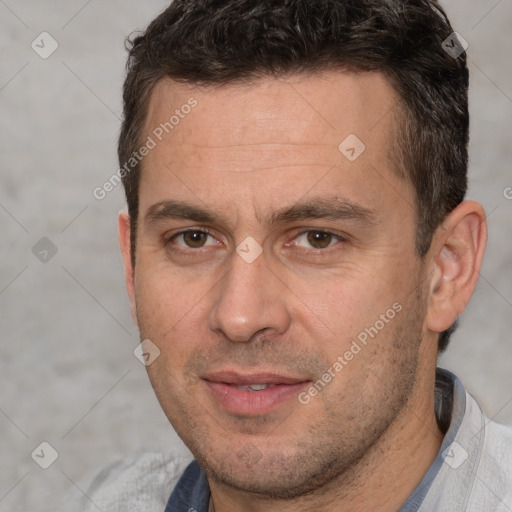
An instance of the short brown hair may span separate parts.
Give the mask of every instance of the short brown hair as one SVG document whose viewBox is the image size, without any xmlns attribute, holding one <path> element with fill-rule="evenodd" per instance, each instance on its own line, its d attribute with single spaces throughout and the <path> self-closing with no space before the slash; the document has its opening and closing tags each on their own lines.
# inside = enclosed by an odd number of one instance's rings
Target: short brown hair
<svg viewBox="0 0 512 512">
<path fill-rule="evenodd" d="M 390 81 L 400 99 L 400 112 L 395 117 L 400 136 L 395 139 L 397 173 L 412 184 L 416 198 L 417 231 L 416 244 L 418 256 L 423 257 L 429 250 L 434 232 L 443 220 L 464 198 L 467 189 L 468 137 L 469 128 L 468 97 L 469 76 L 465 52 L 448 52 L 446 42 L 457 49 L 457 41 L 445 12 L 435 0 L 174 0 L 169 7 L 152 22 L 145 32 L 128 41 L 129 54 L 124 92 L 124 117 L 118 147 L 119 162 L 122 167 L 140 146 L 150 96 L 157 82 L 164 78 L 199 85 L 216 85 L 255 80 L 260 77 L 319 72 L 332 69 L 382 72 Z M 122 176 L 132 225 L 132 258 L 135 265 L 135 246 L 138 212 L 138 189 L 141 164 Z M 443 351 L 454 327 L 440 335 L 439 348 Z"/>
</svg>

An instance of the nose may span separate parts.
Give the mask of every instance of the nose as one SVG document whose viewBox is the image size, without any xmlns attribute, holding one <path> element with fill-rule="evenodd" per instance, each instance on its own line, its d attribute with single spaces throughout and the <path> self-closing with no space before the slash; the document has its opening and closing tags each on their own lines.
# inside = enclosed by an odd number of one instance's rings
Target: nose
<svg viewBox="0 0 512 512">
<path fill-rule="evenodd" d="M 255 261 L 249 263 L 237 254 L 234 253 L 231 268 L 216 289 L 216 296 L 209 317 L 209 326 L 211 330 L 222 333 L 226 338 L 233 342 L 248 342 L 257 333 L 273 334 L 277 335 L 286 332 L 290 324 L 291 317 L 287 300 L 289 296 L 289 291 L 285 285 L 270 268 L 263 254 Z"/>
</svg>

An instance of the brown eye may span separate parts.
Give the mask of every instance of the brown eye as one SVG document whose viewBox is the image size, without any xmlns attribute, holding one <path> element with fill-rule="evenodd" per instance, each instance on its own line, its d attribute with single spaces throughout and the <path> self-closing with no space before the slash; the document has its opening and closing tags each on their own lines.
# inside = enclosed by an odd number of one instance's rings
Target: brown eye
<svg viewBox="0 0 512 512">
<path fill-rule="evenodd" d="M 204 246 L 208 238 L 208 234 L 200 231 L 189 231 L 183 234 L 183 239 L 185 243 L 188 247 L 195 248 L 199 248 Z"/>
<path fill-rule="evenodd" d="M 333 239 L 332 234 L 324 232 L 312 231 L 307 234 L 307 240 L 310 245 L 315 248 L 319 249 L 323 249 L 328 247 L 331 243 Z"/>
<path fill-rule="evenodd" d="M 202 248 L 209 244 L 215 244 L 215 239 L 207 232 L 199 230 L 191 230 L 176 234 L 172 239 L 172 242 L 176 245 L 182 248 L 187 249 L 191 248 L 196 249 Z"/>
</svg>

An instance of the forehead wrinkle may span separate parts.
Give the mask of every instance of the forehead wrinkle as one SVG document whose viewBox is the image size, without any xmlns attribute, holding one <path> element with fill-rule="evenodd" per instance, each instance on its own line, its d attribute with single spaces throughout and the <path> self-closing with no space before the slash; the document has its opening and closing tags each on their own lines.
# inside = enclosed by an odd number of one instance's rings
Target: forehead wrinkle
<svg viewBox="0 0 512 512">
<path fill-rule="evenodd" d="M 299 142 L 295 143 L 291 143 L 285 142 L 281 143 L 253 142 L 245 144 L 207 144 L 191 143 L 189 142 L 185 144 L 179 144 L 181 156 L 186 158 L 191 156 L 197 158 L 204 158 L 205 154 L 209 158 L 213 155 L 221 155 L 225 154 L 237 157 L 243 156 L 246 158 L 258 153 L 268 158 L 278 156 L 285 159 L 301 156 L 303 158 L 309 154 L 311 158 L 317 159 L 319 154 L 331 153 L 335 156 L 338 146 L 334 142 L 330 144 L 326 143 L 303 143 Z"/>
<path fill-rule="evenodd" d="M 240 145 L 206 145 L 194 143 L 181 144 L 180 151 L 174 154 L 174 160 L 185 166 L 201 168 L 216 168 L 225 172 L 244 172 L 265 171 L 275 169 L 318 167 L 330 166 L 340 157 L 337 144 L 297 143 L 293 144 L 285 143 L 281 144 L 255 143 Z"/>
<path fill-rule="evenodd" d="M 268 167 L 258 167 L 254 169 L 240 170 L 222 170 L 223 173 L 234 174 L 248 174 L 260 172 L 264 172 L 280 170 L 289 168 L 296 169 L 302 167 L 309 168 L 314 167 L 318 167 L 327 168 L 332 167 L 327 164 L 322 164 L 311 164 L 303 165 L 296 164 L 284 165 L 280 165 Z"/>
<path fill-rule="evenodd" d="M 252 142 L 244 144 L 203 144 L 191 142 L 186 143 L 188 144 L 180 144 L 183 146 L 189 145 L 195 147 L 213 149 L 232 149 L 248 147 L 261 146 L 270 148 L 277 147 L 290 146 L 295 147 L 297 146 L 306 148 L 309 147 L 319 147 L 323 146 L 332 148 L 337 146 L 335 144 L 321 143 L 320 142 L 316 143 L 312 142 L 308 143 L 304 142 Z"/>
</svg>

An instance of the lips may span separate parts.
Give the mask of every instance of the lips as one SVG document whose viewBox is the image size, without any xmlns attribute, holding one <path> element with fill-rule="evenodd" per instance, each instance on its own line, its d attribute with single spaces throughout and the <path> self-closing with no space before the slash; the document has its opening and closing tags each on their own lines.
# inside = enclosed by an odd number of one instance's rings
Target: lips
<svg viewBox="0 0 512 512">
<path fill-rule="evenodd" d="M 310 383 L 309 379 L 277 373 L 263 373 L 251 374 L 232 371 L 224 371 L 207 374 L 203 379 L 216 404 L 229 413 L 245 416 L 259 416 L 270 413 L 289 400 L 295 397 Z"/>
<path fill-rule="evenodd" d="M 253 384 L 269 385 L 284 384 L 295 384 L 305 381 L 309 379 L 288 376 L 283 374 L 273 373 L 244 374 L 233 371 L 226 371 L 224 372 L 217 372 L 206 375 L 203 379 L 214 382 L 219 382 L 236 386 L 249 386 Z"/>
</svg>

